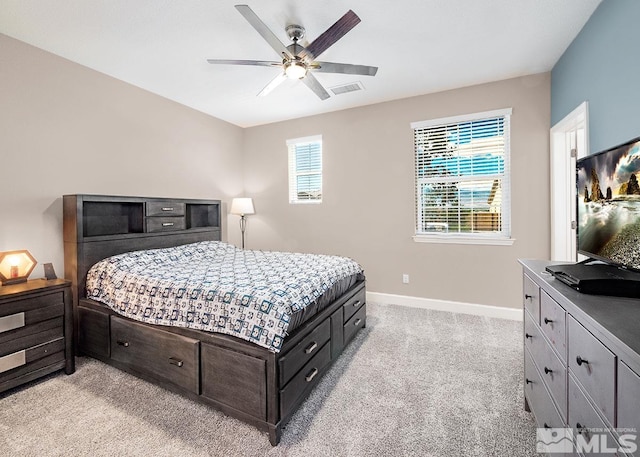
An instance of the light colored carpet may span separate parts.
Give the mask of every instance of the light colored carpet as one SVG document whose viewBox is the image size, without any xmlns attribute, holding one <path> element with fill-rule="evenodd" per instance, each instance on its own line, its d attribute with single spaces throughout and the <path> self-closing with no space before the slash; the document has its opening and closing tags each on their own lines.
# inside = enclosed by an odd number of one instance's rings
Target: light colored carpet
<svg viewBox="0 0 640 457">
<path fill-rule="evenodd" d="M 535 426 L 531 415 L 523 410 L 522 383 L 522 323 L 512 321 L 370 303 L 368 307 L 367 326 L 348 347 L 286 427 L 279 447 L 271 447 L 266 434 L 214 410 L 176 395 L 89 358 L 77 358 L 77 372 L 69 377 L 61 373 L 0 396 L 0 454 L 7 456 L 319 456 L 535 456 Z"/>
</svg>

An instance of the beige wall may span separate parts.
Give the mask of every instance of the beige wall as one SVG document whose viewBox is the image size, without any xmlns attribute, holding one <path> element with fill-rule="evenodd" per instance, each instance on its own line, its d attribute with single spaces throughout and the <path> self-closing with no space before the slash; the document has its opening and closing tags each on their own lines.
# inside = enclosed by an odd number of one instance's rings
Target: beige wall
<svg viewBox="0 0 640 457">
<path fill-rule="evenodd" d="M 31 277 L 42 277 L 42 263 L 52 262 L 59 276 L 63 275 L 62 195 L 78 193 L 227 199 L 242 192 L 241 169 L 242 129 L 20 42 L 0 34 L 0 250 L 29 249 L 40 264 Z"/>
<path fill-rule="evenodd" d="M 40 263 L 52 262 L 60 276 L 63 270 L 61 195 L 69 193 L 83 193 L 223 199 L 244 193 L 255 198 L 257 214 L 248 218 L 247 247 L 340 254 L 353 257 L 365 267 L 370 291 L 519 308 L 521 283 L 517 258 L 549 258 L 548 136 L 550 121 L 550 81 L 547 73 L 246 129 L 242 129 L 12 39 L 0 34 L 0 250 L 29 249 Z M 509 107 L 513 108 L 512 124 L 513 246 L 446 245 L 414 243 L 411 238 L 414 230 L 414 182 L 412 133 L 410 122 Z M 319 205 L 288 205 L 286 139 L 321 134 L 324 141 L 324 202 Z M 222 209 L 229 227 L 229 241 L 238 243 L 237 215 L 226 218 L 227 206 Z M 408 286 L 401 283 L 403 272 L 412 277 Z M 40 264 L 32 277 L 42 276 Z"/>
<path fill-rule="evenodd" d="M 247 245 L 251 248 L 305 251 L 346 255 L 356 259 L 366 270 L 369 291 L 517 308 L 521 306 L 521 273 L 517 258 L 549 258 L 549 162 L 550 74 L 540 74 L 274 124 L 246 129 L 244 137 L 244 179 L 246 195 L 254 197 L 257 213 L 249 219 Z M 513 107 L 511 138 L 512 183 L 512 234 L 516 240 L 513 246 L 489 246 L 415 243 L 412 239 L 414 231 L 414 158 L 411 122 L 503 108 Z M 319 205 L 289 205 L 288 190 L 286 139 L 323 134 L 323 202 Z M 410 274 L 410 284 L 402 284 L 402 273 Z"/>
</svg>

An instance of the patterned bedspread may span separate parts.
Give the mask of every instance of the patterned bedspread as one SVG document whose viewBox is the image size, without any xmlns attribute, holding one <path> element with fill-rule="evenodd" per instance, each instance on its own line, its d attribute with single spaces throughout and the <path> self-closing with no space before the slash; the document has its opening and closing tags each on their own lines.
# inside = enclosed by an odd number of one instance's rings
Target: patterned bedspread
<svg viewBox="0 0 640 457">
<path fill-rule="evenodd" d="M 335 283 L 348 276 L 362 273 L 362 268 L 353 260 L 337 256 L 243 250 L 222 242 L 208 241 L 171 248 L 132 252 L 104 259 L 91 268 L 87 277 L 87 297 L 104 303 L 120 314 L 136 320 L 154 324 L 185 327 L 232 335 L 254 343 L 275 352 L 280 350 L 292 315 L 311 304 Z"/>
</svg>

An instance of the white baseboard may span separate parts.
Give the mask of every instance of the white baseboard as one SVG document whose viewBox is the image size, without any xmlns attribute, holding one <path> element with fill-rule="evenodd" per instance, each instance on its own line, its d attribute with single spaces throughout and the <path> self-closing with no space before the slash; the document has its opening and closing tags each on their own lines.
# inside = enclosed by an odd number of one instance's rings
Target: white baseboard
<svg viewBox="0 0 640 457">
<path fill-rule="evenodd" d="M 475 315 L 519 321 L 523 321 L 523 309 L 519 309 L 477 304 L 441 300 L 399 295 L 374 292 L 367 292 L 367 301 L 426 309 L 458 313 Z"/>
</svg>

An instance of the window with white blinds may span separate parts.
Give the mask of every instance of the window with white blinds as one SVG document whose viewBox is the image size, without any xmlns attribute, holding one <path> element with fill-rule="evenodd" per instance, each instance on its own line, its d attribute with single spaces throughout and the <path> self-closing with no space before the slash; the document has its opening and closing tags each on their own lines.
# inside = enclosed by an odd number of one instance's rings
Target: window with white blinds
<svg viewBox="0 0 640 457">
<path fill-rule="evenodd" d="M 289 203 L 318 203 L 322 202 L 322 138 L 319 134 L 318 136 L 307 137 L 287 140 L 287 144 L 289 157 Z"/>
<path fill-rule="evenodd" d="M 510 124 L 511 108 L 488 112 L 413 123 L 415 155 L 416 212 L 416 241 L 465 242 L 472 243 L 511 244 L 510 215 L 510 175 L 509 168 L 510 146 Z"/>
</svg>

